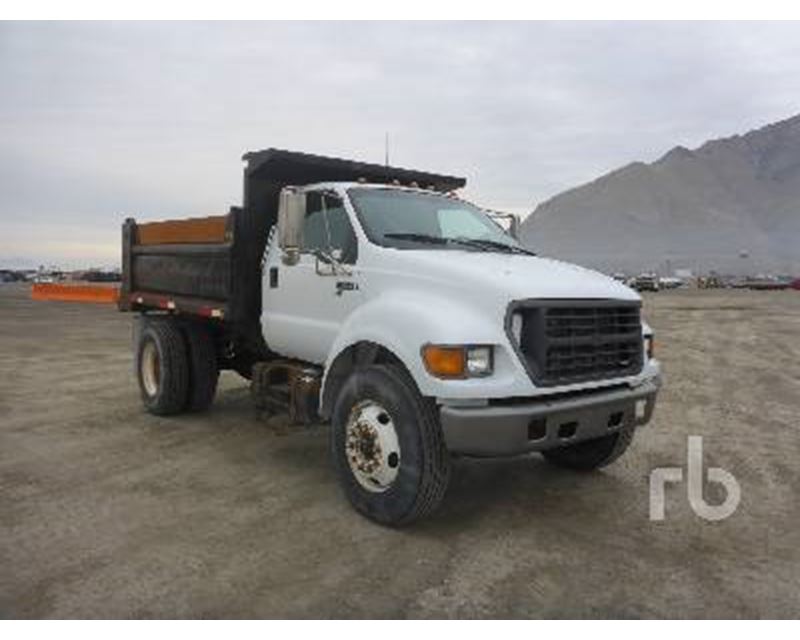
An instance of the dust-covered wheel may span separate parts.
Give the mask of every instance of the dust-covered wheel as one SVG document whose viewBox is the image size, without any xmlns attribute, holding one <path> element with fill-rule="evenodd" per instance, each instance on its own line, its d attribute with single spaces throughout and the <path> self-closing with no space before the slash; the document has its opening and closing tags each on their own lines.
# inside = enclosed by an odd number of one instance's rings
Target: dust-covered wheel
<svg viewBox="0 0 800 640">
<path fill-rule="evenodd" d="M 443 500 L 450 477 L 450 458 L 444 444 L 435 403 L 431 399 L 422 397 L 409 375 L 399 367 L 388 365 L 373 365 L 354 371 L 344 383 L 334 404 L 331 435 L 332 453 L 340 481 L 350 502 L 360 513 L 377 522 L 389 525 L 407 524 L 433 513 Z"/>
<path fill-rule="evenodd" d="M 187 351 L 183 335 L 175 324 L 168 319 L 155 319 L 145 321 L 138 337 L 135 363 L 142 401 L 146 409 L 151 413 L 158 415 L 172 415 L 181 412 L 186 406 L 189 387 L 189 369 Z"/>
</svg>

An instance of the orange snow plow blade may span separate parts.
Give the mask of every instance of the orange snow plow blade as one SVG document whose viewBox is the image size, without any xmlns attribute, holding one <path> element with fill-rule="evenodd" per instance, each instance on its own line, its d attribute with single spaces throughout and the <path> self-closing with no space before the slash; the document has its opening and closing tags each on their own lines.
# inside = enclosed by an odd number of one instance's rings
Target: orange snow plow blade
<svg viewBox="0 0 800 640">
<path fill-rule="evenodd" d="M 81 284 L 65 284 L 33 283 L 31 291 L 31 298 L 35 300 L 48 300 L 78 302 L 105 303 L 112 304 L 117 302 L 119 295 L 119 290 L 117 286 Z"/>
</svg>

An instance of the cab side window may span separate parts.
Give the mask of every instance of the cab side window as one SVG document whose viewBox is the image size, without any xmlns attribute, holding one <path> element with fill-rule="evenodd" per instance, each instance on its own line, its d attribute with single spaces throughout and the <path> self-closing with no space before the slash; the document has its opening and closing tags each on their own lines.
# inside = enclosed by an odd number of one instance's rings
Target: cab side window
<svg viewBox="0 0 800 640">
<path fill-rule="evenodd" d="M 341 262 L 348 264 L 354 264 L 357 257 L 357 240 L 341 198 L 330 193 L 314 192 L 308 192 L 306 199 L 306 214 L 304 224 L 303 244 L 305 252 L 339 250 L 341 254 Z"/>
</svg>

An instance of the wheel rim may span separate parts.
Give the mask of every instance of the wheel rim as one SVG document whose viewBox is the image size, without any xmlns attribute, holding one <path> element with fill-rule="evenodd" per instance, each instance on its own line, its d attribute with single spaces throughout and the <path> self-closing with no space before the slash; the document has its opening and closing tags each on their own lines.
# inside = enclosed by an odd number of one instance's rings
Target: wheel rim
<svg viewBox="0 0 800 640">
<path fill-rule="evenodd" d="M 140 367 L 141 371 L 141 377 L 144 388 L 148 396 L 155 396 L 158 392 L 160 381 L 160 363 L 157 349 L 155 344 L 151 339 L 145 343 L 143 348 Z"/>
<path fill-rule="evenodd" d="M 351 411 L 346 428 L 346 456 L 351 470 L 358 483 L 365 489 L 374 493 L 380 493 L 389 489 L 396 479 L 400 468 L 401 453 L 397 435 L 391 414 L 380 404 L 371 400 L 366 400 L 356 404 Z"/>
</svg>

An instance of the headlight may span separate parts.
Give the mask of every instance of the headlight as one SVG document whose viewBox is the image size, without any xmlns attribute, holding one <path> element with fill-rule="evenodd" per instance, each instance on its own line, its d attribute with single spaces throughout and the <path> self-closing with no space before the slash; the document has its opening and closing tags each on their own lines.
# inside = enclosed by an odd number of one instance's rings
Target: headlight
<svg viewBox="0 0 800 640">
<path fill-rule="evenodd" d="M 654 358 L 654 334 L 649 334 L 644 337 L 644 341 L 645 351 L 648 361 L 649 360 Z"/>
<path fill-rule="evenodd" d="M 467 372 L 470 377 L 485 376 L 492 374 L 493 364 L 493 351 L 491 346 L 475 346 L 466 348 L 466 364 Z"/>
<path fill-rule="evenodd" d="M 434 345 L 430 344 L 423 347 L 422 356 L 427 371 L 436 377 L 453 379 L 458 378 L 479 377 L 491 375 L 493 370 L 493 347 L 485 345 L 475 346 L 459 345 Z"/>
</svg>

